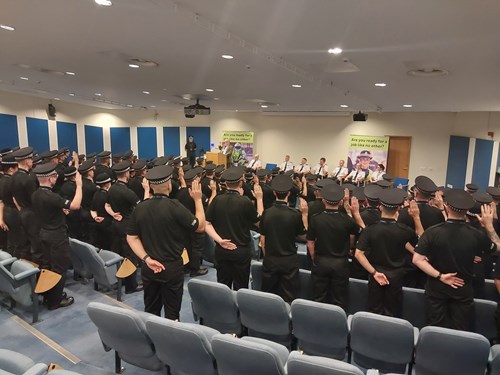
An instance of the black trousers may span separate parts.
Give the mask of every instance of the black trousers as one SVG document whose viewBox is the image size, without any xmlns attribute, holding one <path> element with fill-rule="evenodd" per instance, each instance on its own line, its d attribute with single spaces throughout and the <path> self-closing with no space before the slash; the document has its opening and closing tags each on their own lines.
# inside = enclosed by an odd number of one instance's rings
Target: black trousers
<svg viewBox="0 0 500 375">
<path fill-rule="evenodd" d="M 296 298 L 299 291 L 300 284 L 299 273 L 299 266 L 298 257 L 295 253 L 295 255 L 279 257 L 265 255 L 263 261 L 262 286 L 262 291 L 276 294 L 282 297 L 286 302 L 291 303 Z"/>
<path fill-rule="evenodd" d="M 22 208 L 20 212 L 20 216 L 23 230 L 29 242 L 26 247 L 20 250 L 20 257 L 30 260 L 38 264 L 43 268 L 47 264 L 44 264 L 43 251 L 40 239 L 40 224 L 38 218 L 35 213 L 31 208 Z"/>
<path fill-rule="evenodd" d="M 189 238 L 189 242 L 186 247 L 188 252 L 189 258 L 188 268 L 192 271 L 199 271 L 202 260 L 202 253 L 204 248 L 205 242 L 205 233 L 191 232 Z"/>
<path fill-rule="evenodd" d="M 69 235 L 72 239 L 73 238 L 80 240 L 83 240 L 82 229 L 80 213 L 79 211 L 69 211 L 71 212 L 67 215 L 66 216 L 66 222 L 68 227 Z"/>
<path fill-rule="evenodd" d="M 113 228 L 115 235 L 114 245 L 112 250 L 120 255 L 125 258 L 128 258 L 133 264 L 137 266 L 140 264 L 140 260 L 135 254 L 130 247 L 126 239 L 126 231 L 128 223 L 128 218 L 124 218 L 119 222 L 115 220 L 113 222 Z M 137 276 L 137 271 L 134 271 L 134 273 L 124 279 L 125 291 L 130 292 L 134 291 L 138 287 Z"/>
<path fill-rule="evenodd" d="M 112 222 L 102 222 L 100 223 L 96 223 L 92 228 L 92 233 L 91 237 L 93 238 L 93 245 L 100 249 L 110 250 L 112 247 L 114 232 L 113 234 Z"/>
<path fill-rule="evenodd" d="M 459 330 L 471 331 L 474 310 L 473 288 L 470 282 L 465 284 L 464 286 L 456 290 L 446 285 L 439 285 L 440 281 L 432 279 L 430 279 L 426 285 L 426 301 L 427 323 L 429 325 L 437 326 Z"/>
<path fill-rule="evenodd" d="M 237 291 L 242 288 L 248 288 L 250 275 L 251 253 L 250 246 L 240 246 L 235 250 L 226 250 L 217 245 L 215 246 L 215 258 L 217 274 L 217 281 Z"/>
<path fill-rule="evenodd" d="M 61 301 L 66 278 L 66 272 L 70 264 L 69 250 L 70 246 L 66 227 L 60 227 L 59 229 L 53 230 L 40 229 L 40 242 L 43 249 L 44 259 L 48 269 L 63 276 L 56 286 L 47 292 L 46 296 L 49 308 L 58 308 Z"/>
<path fill-rule="evenodd" d="M 23 231 L 21 221 L 20 214 L 16 207 L 4 206 L 4 220 L 7 225 L 9 229 L 8 232 L 4 232 L 7 238 L 6 249 L 10 254 L 18 258 L 22 258 L 22 253 L 23 249 L 29 249 L 29 245 L 25 235 Z"/>
<path fill-rule="evenodd" d="M 314 295 L 315 302 L 332 303 L 346 310 L 348 302 L 349 270 L 349 265 L 348 258 L 339 258 L 328 256 L 323 256 L 315 255 L 314 262 L 311 273 L 311 277 L 313 285 Z"/>
<path fill-rule="evenodd" d="M 160 273 L 155 274 L 146 264 L 142 265 L 142 277 L 144 288 L 144 297 L 145 311 L 161 317 L 161 310 L 164 309 L 165 318 L 173 320 L 179 319 L 183 293 L 184 274 L 183 269 L 182 260 L 170 263 L 163 263 L 166 269 Z"/>
<path fill-rule="evenodd" d="M 404 270 L 398 270 L 384 271 L 379 268 L 381 267 L 376 267 L 377 271 L 384 273 L 389 281 L 389 284 L 382 286 L 370 275 L 368 281 L 368 300 L 367 307 L 369 312 L 400 318 L 402 315 L 403 295 L 402 286 L 403 288 Z"/>
</svg>

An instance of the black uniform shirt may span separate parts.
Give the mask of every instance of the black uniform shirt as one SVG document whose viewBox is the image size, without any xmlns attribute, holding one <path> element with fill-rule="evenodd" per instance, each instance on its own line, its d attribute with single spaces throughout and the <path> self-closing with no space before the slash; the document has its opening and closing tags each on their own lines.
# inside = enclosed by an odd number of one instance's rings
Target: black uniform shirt
<svg viewBox="0 0 500 375">
<path fill-rule="evenodd" d="M 56 182 L 52 190 L 57 193 L 59 193 L 61 188 L 64 183 L 65 177 L 64 175 L 65 165 L 61 163 L 58 163 L 55 169 L 58 175 L 57 181 Z"/>
<path fill-rule="evenodd" d="M 485 233 L 473 227 L 464 221 L 448 219 L 449 220 L 426 230 L 421 237 L 415 251 L 428 258 L 430 263 L 435 269 L 444 274 L 458 272 L 457 277 L 462 278 L 466 283 L 472 280 L 474 273 L 474 257 L 493 252 L 496 250 L 496 246 L 488 237 Z"/>
<path fill-rule="evenodd" d="M 381 213 L 379 209 L 375 207 L 368 207 L 359 213 L 366 227 L 367 226 L 368 226 L 376 223 L 380 221 L 381 215 Z"/>
<path fill-rule="evenodd" d="M 90 210 L 91 205 L 94 194 L 98 191 L 99 188 L 97 186 L 93 181 L 83 177 L 82 182 L 82 198 L 81 207 L 86 210 Z"/>
<path fill-rule="evenodd" d="M 107 201 L 108 192 L 107 191 L 103 189 L 99 189 L 94 195 L 92 200 L 91 207 L 91 211 L 96 211 L 97 215 L 97 216 L 102 217 L 105 219 L 103 222 L 107 223 L 111 222 L 112 217 L 109 215 L 105 209 L 105 205 Z"/>
<path fill-rule="evenodd" d="M 346 257 L 349 255 L 350 243 L 350 235 L 354 235 L 360 233 L 360 228 L 353 219 L 346 214 L 340 212 L 334 209 L 327 209 L 322 212 L 313 216 L 309 225 L 307 236 L 307 240 L 311 241 L 315 241 L 315 255 L 323 256 Z"/>
<path fill-rule="evenodd" d="M 189 188 L 181 188 L 177 193 L 176 199 L 194 215 L 195 215 L 196 212 L 195 203 L 189 192 Z M 203 193 L 202 196 L 202 202 L 205 209 L 207 205 L 209 200 Z"/>
<path fill-rule="evenodd" d="M 15 208 L 15 205 L 13 201 L 12 188 L 12 179 L 11 175 L 5 174 L 0 180 L 0 201 L 1 201 L 8 207 Z"/>
<path fill-rule="evenodd" d="M 116 180 L 116 175 L 114 171 L 109 167 L 103 164 L 97 164 L 95 170 L 94 175 L 97 176 L 102 173 L 106 173 L 112 180 Z"/>
<path fill-rule="evenodd" d="M 313 216 L 322 212 L 325 210 L 325 206 L 321 198 L 320 199 L 316 199 L 308 203 L 308 223 L 310 223 Z"/>
<path fill-rule="evenodd" d="M 409 227 L 401 223 L 397 223 L 394 219 L 388 219 L 382 218 L 379 222 L 370 226 L 365 228 L 361 234 L 357 244 L 357 248 L 363 251 L 372 265 L 376 268 L 378 266 L 382 267 L 387 270 L 396 269 L 403 267 L 405 263 L 405 257 L 408 252 L 405 247 L 406 243 L 410 243 L 414 246 L 417 242 L 417 237 L 415 232 Z"/>
<path fill-rule="evenodd" d="M 128 188 L 126 184 L 121 181 L 116 181 L 110 188 L 108 192 L 108 199 L 107 203 L 110 204 L 113 211 L 121 214 L 123 218 L 129 218 L 133 211 L 135 207 L 140 201 L 134 192 Z"/>
<path fill-rule="evenodd" d="M 249 246 L 250 240 L 250 229 L 253 223 L 259 222 L 259 217 L 256 209 L 253 203 L 246 197 L 240 195 L 239 192 L 232 190 L 227 190 L 226 193 L 216 196 L 212 202 L 208 207 L 206 214 L 206 220 L 212 224 L 219 235 L 224 239 L 229 239 L 238 246 Z"/>
<path fill-rule="evenodd" d="M 179 201 L 170 199 L 166 196 L 162 195 L 154 195 L 153 197 L 139 204 L 135 209 L 130 219 L 127 232 L 128 235 L 132 235 L 139 236 L 148 255 L 161 262 L 173 262 L 180 259 L 184 246 L 185 241 L 190 232 L 194 232 L 198 227 L 199 223 L 197 218 L 186 209 Z"/>
<path fill-rule="evenodd" d="M 437 224 L 442 223 L 445 221 L 444 217 L 442 213 L 438 208 L 431 206 L 426 202 L 419 201 L 417 202 L 420 212 L 420 217 L 422 225 L 425 230 L 430 227 Z M 409 215 L 408 211 L 408 207 L 405 207 L 399 211 L 398 222 L 405 224 L 411 228 L 415 229 L 413 218 Z"/>
<path fill-rule="evenodd" d="M 52 230 L 60 228 L 66 225 L 65 215 L 62 209 L 70 209 L 71 201 L 63 198 L 59 195 L 55 193 L 48 187 L 41 187 L 32 194 L 33 209 L 39 220 L 43 229 Z"/>
<path fill-rule="evenodd" d="M 138 199 L 142 201 L 144 198 L 144 189 L 142 186 L 142 181 L 144 177 L 142 176 L 135 176 L 130 180 L 128 185 L 131 190 L 137 195 Z"/>
<path fill-rule="evenodd" d="M 267 208 L 273 207 L 272 206 L 276 199 L 273 189 L 266 183 L 260 182 L 259 185 L 261 186 L 263 194 L 263 203 L 264 209 L 269 209 Z"/>
<path fill-rule="evenodd" d="M 75 181 L 71 180 L 66 180 L 68 181 L 65 181 L 61 188 L 59 192 L 59 195 L 64 198 L 69 200 L 73 200 L 74 197 L 76 192 L 76 185 Z"/>
<path fill-rule="evenodd" d="M 21 168 L 19 168 L 17 172 L 12 176 L 12 181 L 11 183 L 13 196 L 16 200 L 19 206 L 23 208 L 30 208 L 32 204 L 31 198 L 33 193 L 37 190 L 37 182 L 36 177 L 29 174 L 29 172 Z"/>
<path fill-rule="evenodd" d="M 260 233 L 265 236 L 265 251 L 266 256 L 288 256 L 297 254 L 297 249 L 295 243 L 296 236 L 306 233 L 302 220 L 302 216 L 299 210 L 288 207 L 286 202 L 276 201 L 273 206 L 265 210 L 260 221 Z"/>
</svg>

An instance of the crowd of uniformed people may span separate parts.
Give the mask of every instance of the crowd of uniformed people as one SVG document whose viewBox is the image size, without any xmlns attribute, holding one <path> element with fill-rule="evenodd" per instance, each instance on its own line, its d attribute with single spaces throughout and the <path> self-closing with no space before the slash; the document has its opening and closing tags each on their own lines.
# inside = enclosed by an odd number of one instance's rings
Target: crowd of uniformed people
<svg viewBox="0 0 500 375">
<path fill-rule="evenodd" d="M 35 155 L 31 147 L 1 150 L 0 207 L 0 247 L 17 257 L 31 261 L 62 276 L 57 285 L 45 294 L 44 301 L 50 310 L 71 305 L 75 300 L 64 292 L 66 271 L 71 267 L 69 255 L 69 237 L 120 253 L 141 269 L 141 283 L 135 272 L 125 279 L 125 293 L 144 290 L 145 311 L 173 319 L 179 319 L 185 274 L 195 277 L 208 273 L 201 265 L 207 234 L 215 241 L 214 259 L 218 281 L 235 290 L 248 287 L 252 254 L 252 230 L 260 233 L 260 248 L 263 259 L 262 289 L 279 295 L 289 303 L 296 298 L 300 286 L 297 242 L 306 243 L 315 301 L 335 304 L 347 310 L 349 277 L 368 279 L 368 311 L 400 318 L 402 311 L 403 286 L 425 288 L 428 324 L 467 330 L 470 326 L 474 297 L 482 297 L 485 278 L 494 278 L 495 249 L 499 246 L 497 205 L 500 201 L 500 189 L 492 187 L 481 193 L 475 184 L 467 184 L 467 190 L 440 188 L 428 177 L 418 176 L 408 189 L 393 188 L 393 177 L 385 174 L 383 165 L 377 165 L 375 172 L 364 172 L 360 163 L 350 172 L 341 161 L 330 173 L 324 158 L 312 169 L 305 158 L 296 167 L 286 155 L 283 163 L 271 170 L 263 169 L 259 158 L 227 168 L 208 162 L 204 158 L 158 157 L 149 161 L 137 159 L 131 151 L 117 155 L 106 151 L 89 155 L 69 154 L 68 147 Z M 182 255 L 184 248 L 189 253 L 189 263 L 184 265 Z M 369 158 L 368 151 L 359 157 Z"/>
</svg>

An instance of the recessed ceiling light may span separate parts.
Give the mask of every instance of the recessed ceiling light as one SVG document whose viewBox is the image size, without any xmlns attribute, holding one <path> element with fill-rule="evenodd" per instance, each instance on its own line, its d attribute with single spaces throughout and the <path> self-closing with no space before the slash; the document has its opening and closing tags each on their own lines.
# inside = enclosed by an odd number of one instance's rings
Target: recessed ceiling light
<svg viewBox="0 0 500 375">
<path fill-rule="evenodd" d="M 71 93 L 68 95 L 74 97 L 76 95 L 73 93 Z"/>
<path fill-rule="evenodd" d="M 1 28 L 8 31 L 15 31 L 15 28 L 11 26 L 2 24 L 0 24 L 0 28 Z"/>
<path fill-rule="evenodd" d="M 268 105 L 261 105 L 261 108 L 268 108 Z"/>
<path fill-rule="evenodd" d="M 300 88 L 303 87 L 299 84 L 292 84 L 292 87 L 296 88 Z"/>
<path fill-rule="evenodd" d="M 130 107 L 134 107 L 130 104 L 128 104 L 127 107 L 132 108 Z"/>
<path fill-rule="evenodd" d="M 348 108 L 350 106 L 343 104 L 341 104 L 340 107 L 344 108 Z"/>
<path fill-rule="evenodd" d="M 95 0 L 95 3 L 102 6 L 110 6 L 112 5 L 112 1 L 108 0 Z"/>
<path fill-rule="evenodd" d="M 215 97 L 212 99 L 217 101 L 221 99 L 220 98 L 216 97 Z"/>
<path fill-rule="evenodd" d="M 385 87 L 388 85 L 385 83 L 375 83 L 375 86 L 380 87 Z"/>
<path fill-rule="evenodd" d="M 97 96 L 101 96 L 103 94 L 100 93 L 96 93 L 93 95 Z"/>
<path fill-rule="evenodd" d="M 342 53 L 342 49 L 338 47 L 334 47 L 336 48 L 332 48 L 328 50 L 328 53 L 337 55 Z"/>
<path fill-rule="evenodd" d="M 136 69 L 139 68 L 139 65 L 135 64 L 129 64 L 129 67 L 132 68 Z"/>
<path fill-rule="evenodd" d="M 209 92 L 213 92 L 214 90 L 215 89 L 207 88 L 206 91 Z"/>
<path fill-rule="evenodd" d="M 167 100 L 166 99 L 162 99 L 161 102 L 167 102 Z"/>
<path fill-rule="evenodd" d="M 69 75 L 73 76 L 76 74 L 73 72 L 68 71 L 64 73 L 67 75 Z"/>
<path fill-rule="evenodd" d="M 143 94 L 145 94 L 149 95 L 151 93 L 148 91 L 142 91 Z"/>
<path fill-rule="evenodd" d="M 224 54 L 226 55 L 222 55 L 222 58 L 230 60 L 234 58 L 232 55 L 228 55 Z"/>
<path fill-rule="evenodd" d="M 404 104 L 403 107 L 407 108 L 411 108 L 414 106 L 410 104 Z"/>
<path fill-rule="evenodd" d="M 59 98 L 55 98 L 53 99 L 59 101 L 61 99 Z"/>
<path fill-rule="evenodd" d="M 151 105 L 150 108 L 156 108 L 156 106 L 155 105 Z"/>
<path fill-rule="evenodd" d="M 23 80 L 29 80 L 29 78 L 21 76 L 20 79 Z"/>
</svg>

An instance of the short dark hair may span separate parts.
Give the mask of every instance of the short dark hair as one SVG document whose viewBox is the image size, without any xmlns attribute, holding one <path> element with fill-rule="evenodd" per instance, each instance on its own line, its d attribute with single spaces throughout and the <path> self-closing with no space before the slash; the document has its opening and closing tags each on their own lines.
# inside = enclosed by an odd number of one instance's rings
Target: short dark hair
<svg viewBox="0 0 500 375">
<path fill-rule="evenodd" d="M 231 189 L 235 189 L 239 188 L 239 183 L 240 185 L 241 180 L 236 182 L 231 182 L 231 183 L 226 181 L 226 184 L 227 188 Z"/>
<path fill-rule="evenodd" d="M 385 166 L 382 164 L 378 164 L 378 166 L 383 172 L 385 170 Z"/>
<path fill-rule="evenodd" d="M 398 211 L 399 207 L 391 207 L 391 208 L 381 205 L 379 206 L 381 207 L 383 212 L 390 215 L 393 215 Z"/>
<path fill-rule="evenodd" d="M 323 157 L 319 159 L 322 160 L 320 161 L 326 162 L 326 158 Z"/>
<path fill-rule="evenodd" d="M 287 196 L 289 192 L 278 192 L 276 191 L 274 192 L 277 198 L 277 199 L 282 200 L 284 200 Z"/>
</svg>

